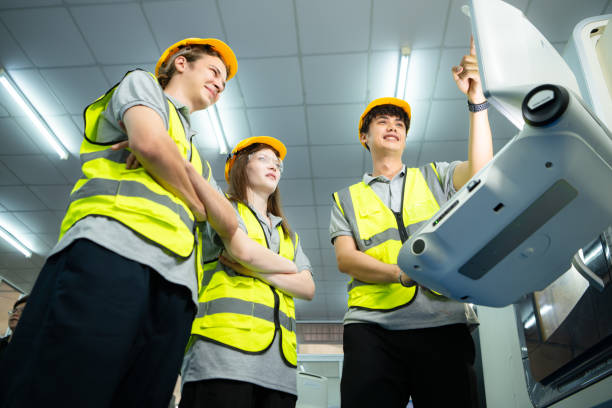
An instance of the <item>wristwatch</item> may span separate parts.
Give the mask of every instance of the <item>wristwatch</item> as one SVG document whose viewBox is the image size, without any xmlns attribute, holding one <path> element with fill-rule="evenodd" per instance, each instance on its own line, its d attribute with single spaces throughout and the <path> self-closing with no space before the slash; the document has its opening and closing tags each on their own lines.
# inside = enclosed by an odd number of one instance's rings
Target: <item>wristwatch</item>
<svg viewBox="0 0 612 408">
<path fill-rule="evenodd" d="M 468 108 L 470 112 L 477 112 L 488 109 L 490 106 L 489 102 L 486 99 L 485 102 L 478 104 L 472 104 L 468 99 Z"/>
</svg>

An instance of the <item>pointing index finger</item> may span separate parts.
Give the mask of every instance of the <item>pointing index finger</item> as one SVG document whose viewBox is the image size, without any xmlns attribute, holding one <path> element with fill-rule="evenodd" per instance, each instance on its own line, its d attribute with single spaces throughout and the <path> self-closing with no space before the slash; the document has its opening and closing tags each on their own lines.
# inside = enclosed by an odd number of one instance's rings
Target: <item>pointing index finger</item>
<svg viewBox="0 0 612 408">
<path fill-rule="evenodd" d="M 474 40 L 473 36 L 472 34 L 470 41 L 470 55 L 476 56 L 476 52 Z"/>
</svg>

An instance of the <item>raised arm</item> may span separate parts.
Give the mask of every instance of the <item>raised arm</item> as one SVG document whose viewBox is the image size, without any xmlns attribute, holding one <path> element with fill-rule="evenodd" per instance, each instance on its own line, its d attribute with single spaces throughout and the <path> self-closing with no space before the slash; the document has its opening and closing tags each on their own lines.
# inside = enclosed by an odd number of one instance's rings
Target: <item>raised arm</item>
<svg viewBox="0 0 612 408">
<path fill-rule="evenodd" d="M 470 125 L 469 130 L 468 160 L 459 164 L 456 168 L 453 174 L 453 182 L 455 189 L 459 189 L 475 174 L 490 161 L 493 156 L 492 137 L 488 116 L 488 109 L 477 112 L 469 112 Z M 486 101 L 482 87 L 474 41 L 471 37 L 470 54 L 464 56 L 459 66 L 455 66 L 452 71 L 454 79 L 458 87 L 467 97 L 469 102 L 473 104 L 479 104 Z"/>
</svg>

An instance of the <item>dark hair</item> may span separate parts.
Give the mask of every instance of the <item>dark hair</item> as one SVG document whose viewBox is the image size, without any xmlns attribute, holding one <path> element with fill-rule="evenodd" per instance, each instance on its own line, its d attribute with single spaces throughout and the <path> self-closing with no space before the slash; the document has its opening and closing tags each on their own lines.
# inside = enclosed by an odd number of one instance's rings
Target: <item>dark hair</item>
<svg viewBox="0 0 612 408">
<path fill-rule="evenodd" d="M 196 61 L 206 55 L 218 57 L 224 64 L 226 68 L 226 72 L 229 76 L 229 68 L 221 56 L 211 45 L 205 44 L 195 44 L 182 47 L 178 52 L 166 60 L 160 67 L 157 79 L 162 88 L 166 87 L 176 72 L 176 70 L 174 62 L 178 56 L 184 56 L 189 63 Z"/>
<path fill-rule="evenodd" d="M 385 105 L 380 105 L 373 108 L 367 113 L 363 120 L 362 125 L 360 130 L 360 134 L 367 134 L 372 121 L 379 116 L 385 115 L 397 117 L 404 122 L 406 128 L 406 132 L 408 131 L 410 124 L 410 119 L 405 111 L 401 108 L 395 105 L 389 104 L 383 104 Z M 367 150 L 369 150 L 369 148 L 366 143 Z"/>
<path fill-rule="evenodd" d="M 278 158 L 279 153 L 269 145 L 261 143 L 255 143 L 238 152 L 234 163 L 229 174 L 229 182 L 228 195 L 230 200 L 247 204 L 247 189 L 249 182 L 246 169 L 250 154 L 267 148 L 272 150 Z M 274 215 L 279 216 L 282 220 L 281 225 L 284 233 L 293 240 L 293 234 L 291 229 L 282 209 L 281 200 L 278 185 L 274 192 L 268 198 L 267 207 L 267 211 Z"/>
<path fill-rule="evenodd" d="M 15 302 L 13 308 L 14 309 L 19 305 L 23 303 L 26 303 L 29 297 L 29 295 L 26 295 L 22 297 Z"/>
</svg>

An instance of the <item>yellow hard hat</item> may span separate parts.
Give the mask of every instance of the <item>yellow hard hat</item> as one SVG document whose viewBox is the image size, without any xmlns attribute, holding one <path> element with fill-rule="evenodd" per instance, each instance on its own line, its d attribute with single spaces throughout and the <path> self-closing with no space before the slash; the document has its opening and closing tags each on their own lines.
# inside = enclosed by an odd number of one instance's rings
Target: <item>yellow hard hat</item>
<svg viewBox="0 0 612 408">
<path fill-rule="evenodd" d="M 188 38 L 174 44 L 167 48 L 157 62 L 155 69 L 155 75 L 159 77 L 159 71 L 162 65 L 167 61 L 182 48 L 189 45 L 210 45 L 215 51 L 219 53 L 228 70 L 227 76 L 227 80 L 229 80 L 236 74 L 237 68 L 237 60 L 235 55 L 231 48 L 221 40 L 210 38 L 202 39 L 204 38 Z"/>
<path fill-rule="evenodd" d="M 229 174 L 239 152 L 251 145 L 259 143 L 267 145 L 277 151 L 281 160 L 286 156 L 287 150 L 284 144 L 279 140 L 273 137 L 267 136 L 254 136 L 240 141 L 231 151 L 226 160 L 225 169 L 225 179 L 229 184 Z"/>
<path fill-rule="evenodd" d="M 361 141 L 361 129 L 365 116 L 374 108 L 378 106 L 390 104 L 399 107 L 405 111 L 407 115 L 409 120 L 411 119 L 411 109 L 409 104 L 404 100 L 392 97 L 384 97 L 373 100 L 366 108 L 362 114 L 359 121 L 358 128 L 358 136 L 361 143 L 364 147 L 366 147 L 365 143 Z"/>
</svg>

